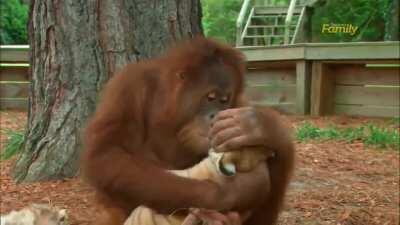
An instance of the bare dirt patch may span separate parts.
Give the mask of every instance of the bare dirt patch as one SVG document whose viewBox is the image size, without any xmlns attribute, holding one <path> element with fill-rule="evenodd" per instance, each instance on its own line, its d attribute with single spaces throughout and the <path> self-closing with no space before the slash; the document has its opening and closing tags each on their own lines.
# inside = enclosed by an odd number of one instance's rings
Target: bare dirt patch
<svg viewBox="0 0 400 225">
<path fill-rule="evenodd" d="M 287 197 L 287 202 L 279 224 L 286 225 L 399 225 L 399 174 L 399 151 L 374 149 L 361 143 L 348 143 L 341 141 L 297 143 L 297 169 Z M 33 202 L 46 202 L 50 200 L 56 205 L 67 209 L 71 218 L 72 225 L 85 224 L 90 224 L 96 212 L 93 201 L 93 190 L 78 178 L 29 184 L 15 184 L 10 177 L 10 171 L 13 160 L 1 161 L 0 177 L 1 181 L 0 185 L 1 197 L 0 212 L 4 213 L 14 209 L 19 209 Z M 320 117 L 316 118 L 304 117 L 288 117 L 295 125 L 306 120 L 322 126 L 332 123 L 343 126 L 353 126 L 367 122 L 379 123 L 383 126 L 388 125 L 387 120 L 383 119 L 356 118 L 344 117 Z M 26 122 L 26 113 L 16 112 L 0 112 L 0 129 L 24 130 Z M 7 137 L 1 132 L 0 144 L 6 141 Z"/>
</svg>

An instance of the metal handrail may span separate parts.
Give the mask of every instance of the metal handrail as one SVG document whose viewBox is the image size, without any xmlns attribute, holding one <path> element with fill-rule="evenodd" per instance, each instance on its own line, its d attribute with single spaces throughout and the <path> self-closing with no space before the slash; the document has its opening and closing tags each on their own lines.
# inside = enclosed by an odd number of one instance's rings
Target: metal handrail
<svg viewBox="0 0 400 225">
<path fill-rule="evenodd" d="M 291 41 L 291 42 L 289 43 L 294 44 L 297 38 L 297 36 L 299 32 L 301 25 L 305 16 L 306 7 L 303 7 L 299 17 L 298 22 L 296 26 L 296 28 Z"/>
<path fill-rule="evenodd" d="M 241 44 L 243 44 L 243 40 L 244 38 L 247 34 L 247 32 L 246 32 L 248 28 L 249 24 L 250 25 L 252 17 L 254 14 L 254 8 L 253 6 L 250 12 L 246 23 L 243 30 L 241 37 Z"/>
<path fill-rule="evenodd" d="M 290 26 L 292 19 L 293 14 L 296 4 L 297 0 L 291 0 L 290 3 L 287 14 L 285 21 L 285 28 L 284 39 L 284 43 L 285 45 L 289 44 Z"/>
<path fill-rule="evenodd" d="M 236 46 L 240 46 L 242 43 L 242 38 L 243 27 L 243 23 L 245 19 L 246 13 L 251 2 L 251 0 L 244 0 L 244 1 L 241 8 L 238 18 L 236 22 L 236 27 L 237 31 L 236 38 Z"/>
</svg>

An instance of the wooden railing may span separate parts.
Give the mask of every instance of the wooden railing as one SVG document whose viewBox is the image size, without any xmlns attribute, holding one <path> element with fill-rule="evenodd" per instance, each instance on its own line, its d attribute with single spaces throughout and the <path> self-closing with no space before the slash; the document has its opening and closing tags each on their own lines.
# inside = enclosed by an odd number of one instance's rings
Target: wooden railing
<svg viewBox="0 0 400 225">
<path fill-rule="evenodd" d="M 29 46 L 27 45 L 4 45 L 0 47 L 0 110 L 9 109 L 26 109 L 28 104 L 29 83 L 29 74 L 28 76 L 29 66 L 28 62 Z"/>
</svg>

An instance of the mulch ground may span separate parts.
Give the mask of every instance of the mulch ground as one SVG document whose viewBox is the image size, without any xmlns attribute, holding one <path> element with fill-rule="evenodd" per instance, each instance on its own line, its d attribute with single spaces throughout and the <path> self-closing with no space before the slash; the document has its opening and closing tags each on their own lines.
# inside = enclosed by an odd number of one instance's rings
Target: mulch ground
<svg viewBox="0 0 400 225">
<path fill-rule="evenodd" d="M 280 225 L 398 225 L 400 216 L 399 209 L 399 151 L 374 149 L 361 143 L 349 143 L 338 141 L 297 143 L 297 169 L 287 197 L 285 208 L 281 216 Z M 78 178 L 59 181 L 45 182 L 30 184 L 15 184 L 9 175 L 14 158 L 10 160 L 1 162 L 0 176 L 1 180 L 1 204 L 0 212 L 5 213 L 15 209 L 19 209 L 33 202 L 46 202 L 51 201 L 53 204 L 68 210 L 72 225 L 85 224 L 91 224 L 95 210 L 93 202 L 93 191 Z M 295 127 L 301 121 L 310 121 L 320 126 L 332 123 L 342 126 L 354 126 L 368 122 L 373 122 L 386 125 L 387 121 L 379 119 L 340 117 L 321 117 L 317 118 L 303 117 L 288 117 Z M 23 130 L 26 123 L 26 113 L 7 111 L 9 112 L 0 112 L 0 123 L 1 129 Z M 8 137 L 1 132 L 0 144 L 4 144 Z"/>
</svg>

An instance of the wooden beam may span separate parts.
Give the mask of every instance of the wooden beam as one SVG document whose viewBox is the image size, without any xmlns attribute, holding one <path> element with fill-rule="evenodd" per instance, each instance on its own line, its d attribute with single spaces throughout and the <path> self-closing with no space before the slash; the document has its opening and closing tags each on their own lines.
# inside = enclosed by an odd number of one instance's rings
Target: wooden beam
<svg viewBox="0 0 400 225">
<path fill-rule="evenodd" d="M 4 45 L 0 46 L 0 56 L 1 62 L 28 62 L 29 58 L 29 46 L 27 45 Z"/>
<path fill-rule="evenodd" d="M 315 61 L 312 65 L 312 69 L 311 92 L 311 115 L 315 116 L 330 115 L 333 111 L 333 100 L 334 86 L 334 82 L 332 78 L 332 74 L 329 73 L 329 69 L 327 65 L 321 62 Z"/>
<path fill-rule="evenodd" d="M 28 108 L 28 99 L 26 98 L 0 98 L 0 110 L 13 109 L 23 110 L 27 110 Z"/>
<path fill-rule="evenodd" d="M 270 85 L 266 84 L 266 85 L 251 86 L 247 86 L 245 90 L 246 96 L 249 100 L 253 101 L 266 102 L 272 104 L 295 103 L 296 99 L 296 86 L 294 85 Z"/>
<path fill-rule="evenodd" d="M 391 86 L 400 86 L 400 74 L 398 68 L 368 68 L 363 65 L 357 64 L 353 65 L 347 64 L 330 64 L 330 69 L 331 67 L 335 74 L 335 85 L 347 85 L 345 86 L 353 85 L 357 85 L 361 86 L 368 85 L 377 85 L 384 86 L 382 85 Z"/>
<path fill-rule="evenodd" d="M 291 84 L 295 85 L 296 83 L 296 77 L 294 69 L 281 67 L 282 68 L 274 68 L 255 70 L 248 70 L 246 74 L 246 84 L 249 85 L 262 85 L 269 84 L 273 85 L 282 84 Z"/>
<path fill-rule="evenodd" d="M 27 81 L 29 80 L 29 76 L 28 71 L 29 71 L 27 67 L 13 67 L 15 68 L 9 67 L 5 67 L 7 68 L 2 67 L 1 69 L 0 67 L 0 81 Z"/>
<path fill-rule="evenodd" d="M 339 43 L 329 43 L 323 45 L 319 44 L 307 44 L 305 50 L 305 58 L 312 60 L 333 60 L 368 59 L 398 59 L 400 50 L 399 42 L 373 42 L 369 43 Z"/>
<path fill-rule="evenodd" d="M 29 87 L 29 82 L 23 81 L 19 81 L 21 82 L 0 82 L 0 97 L 5 98 L 26 98 L 28 97 Z"/>
<path fill-rule="evenodd" d="M 250 102 L 252 105 L 261 106 L 265 106 L 273 108 L 280 112 L 288 114 L 295 114 L 295 103 L 283 103 L 277 104 L 266 102 L 261 102 L 257 101 L 257 102 L 250 101 Z"/>
<path fill-rule="evenodd" d="M 367 68 L 367 64 L 372 66 L 376 64 L 378 65 L 383 64 L 391 64 L 395 66 L 400 64 L 400 60 L 393 59 L 391 60 L 324 60 L 324 63 L 331 64 L 361 64 L 366 66 Z"/>
<path fill-rule="evenodd" d="M 237 49 L 242 51 L 248 61 L 264 61 L 287 60 L 398 60 L 400 57 L 400 42 L 395 41 L 393 42 L 362 42 L 340 43 L 306 43 L 284 46 L 260 47 L 241 47 Z"/>
<path fill-rule="evenodd" d="M 245 56 L 247 61 L 249 62 L 258 61 L 271 61 L 294 60 L 299 60 L 304 59 L 304 47 L 286 47 L 284 48 L 280 46 L 274 46 L 266 48 L 261 48 L 255 47 L 253 48 L 241 49 Z"/>
<path fill-rule="evenodd" d="M 253 70 L 272 69 L 291 69 L 295 70 L 296 66 L 296 61 L 292 60 L 290 61 L 260 61 L 248 62 L 247 65 L 246 64 L 248 70 Z"/>
<path fill-rule="evenodd" d="M 299 61 L 296 65 L 296 110 L 297 114 L 299 114 L 304 115 L 309 113 L 310 109 L 310 97 L 311 75 L 311 62 L 303 61 Z"/>
<path fill-rule="evenodd" d="M 354 105 L 335 105 L 334 110 L 335 113 L 338 114 L 351 115 L 377 117 L 399 117 L 400 113 L 400 107 L 396 106 L 382 106 Z"/>
<path fill-rule="evenodd" d="M 399 98 L 400 94 L 400 86 L 349 86 L 337 85 L 336 87 L 335 85 L 334 103 L 340 105 L 363 105 L 386 106 L 400 106 Z"/>
</svg>

